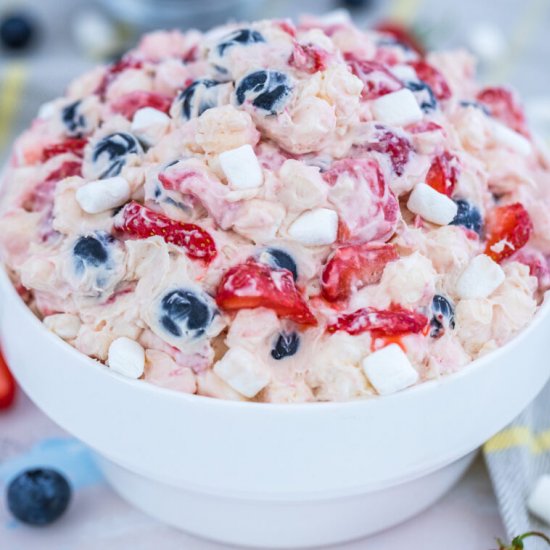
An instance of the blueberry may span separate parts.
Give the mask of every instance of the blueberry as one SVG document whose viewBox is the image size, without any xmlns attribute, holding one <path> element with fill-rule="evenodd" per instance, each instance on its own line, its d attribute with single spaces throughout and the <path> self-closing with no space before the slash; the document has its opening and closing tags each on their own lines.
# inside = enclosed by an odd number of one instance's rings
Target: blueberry
<svg viewBox="0 0 550 550">
<path fill-rule="evenodd" d="M 181 112 L 183 117 L 188 120 L 192 118 L 200 116 L 205 111 L 218 105 L 218 98 L 220 89 L 218 87 L 223 83 L 210 79 L 201 79 L 195 81 L 179 94 L 177 101 L 181 102 Z"/>
<path fill-rule="evenodd" d="M 214 313 L 208 303 L 206 296 L 200 296 L 191 290 L 179 289 L 170 292 L 163 297 L 161 301 L 161 314 L 160 321 L 165 330 L 177 338 L 189 333 L 193 337 L 201 336 L 212 321 Z"/>
<path fill-rule="evenodd" d="M 425 112 L 434 111 L 437 107 L 437 100 L 433 91 L 429 85 L 422 81 L 412 81 L 406 83 L 405 86 L 414 93 L 415 96 L 420 105 L 421 109 Z"/>
<path fill-rule="evenodd" d="M 432 316 L 430 323 L 430 337 L 437 338 L 442 334 L 446 328 L 454 329 L 455 325 L 454 312 L 453 306 L 448 299 L 441 295 L 434 295 L 431 306 Z"/>
<path fill-rule="evenodd" d="M 0 41 L 5 48 L 15 50 L 22 49 L 28 46 L 32 41 L 35 35 L 35 27 L 32 19 L 23 13 L 12 13 L 3 17 L 0 22 Z"/>
<path fill-rule="evenodd" d="M 107 239 L 90 235 L 79 237 L 73 247 L 73 254 L 75 258 L 75 266 L 78 273 L 83 272 L 86 266 L 95 267 L 99 267 L 103 265 L 107 262 L 109 256 L 107 248 Z M 109 236 L 111 240 L 113 238 Z"/>
<path fill-rule="evenodd" d="M 246 75 L 238 84 L 236 90 L 236 98 L 239 105 L 242 105 L 246 99 L 250 99 L 255 107 L 271 114 L 276 114 L 281 111 L 292 90 L 288 77 L 283 73 L 271 70 L 261 70 Z"/>
<path fill-rule="evenodd" d="M 99 177 L 104 178 L 116 176 L 120 173 L 126 161 L 126 156 L 133 154 L 141 154 L 143 151 L 141 146 L 135 137 L 128 133 L 122 132 L 118 132 L 109 135 L 100 140 L 95 146 L 92 153 L 92 159 L 94 163 L 100 162 L 107 165 Z"/>
<path fill-rule="evenodd" d="M 7 492 L 7 500 L 8 508 L 15 517 L 22 522 L 30 525 L 41 526 L 49 524 L 55 521 L 64 513 L 68 506 L 71 498 L 71 487 L 63 475 L 53 469 L 43 468 L 36 468 L 22 472 L 10 482 Z"/>
<path fill-rule="evenodd" d="M 250 29 L 238 29 L 223 38 L 217 46 L 217 51 L 220 57 L 222 57 L 227 49 L 233 46 L 238 45 L 246 46 L 255 43 L 265 42 L 264 37 L 258 31 Z"/>
<path fill-rule="evenodd" d="M 70 136 L 81 137 L 86 125 L 86 120 L 79 108 L 81 103 L 80 99 L 66 106 L 62 109 L 61 116 L 63 122 L 66 128 L 66 133 Z"/>
<path fill-rule="evenodd" d="M 451 222 L 452 225 L 458 225 L 474 231 L 478 234 L 481 234 L 482 228 L 482 217 L 478 208 L 462 199 L 454 200 L 459 208 L 455 217 Z"/>
<path fill-rule="evenodd" d="M 473 107 L 482 110 L 485 114 L 489 116 L 490 114 L 488 109 L 483 105 L 475 101 L 465 100 L 463 100 L 459 102 L 461 106 L 466 108 L 469 107 Z"/>
<path fill-rule="evenodd" d="M 286 357 L 293 356 L 298 350 L 300 343 L 299 335 L 295 332 L 289 333 L 282 332 L 280 333 L 274 346 L 271 352 L 271 356 L 276 360 L 280 360 Z"/>
<path fill-rule="evenodd" d="M 266 263 L 272 267 L 286 269 L 292 273 L 294 280 L 297 280 L 298 276 L 297 268 L 296 264 L 294 260 L 288 253 L 280 249 L 268 248 L 262 256 L 262 259 L 266 260 Z"/>
</svg>

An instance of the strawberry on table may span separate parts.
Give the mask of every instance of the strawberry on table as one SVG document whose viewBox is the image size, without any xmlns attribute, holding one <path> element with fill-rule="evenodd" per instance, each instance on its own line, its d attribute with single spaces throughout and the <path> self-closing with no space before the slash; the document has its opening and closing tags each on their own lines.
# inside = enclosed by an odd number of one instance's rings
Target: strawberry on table
<svg viewBox="0 0 550 550">
<path fill-rule="evenodd" d="M 14 400 L 16 392 L 16 385 L 15 380 L 10 372 L 4 359 L 0 352 L 0 410 L 9 408 Z"/>
<path fill-rule="evenodd" d="M 355 245 L 343 246 L 339 248 L 329 257 L 321 276 L 321 288 L 323 297 L 330 301 L 335 301 L 348 298 L 353 289 L 357 289 L 369 284 L 377 283 L 380 279 L 386 264 L 397 259 L 398 255 L 393 244 L 387 243 L 370 242 Z"/>
<path fill-rule="evenodd" d="M 356 335 L 369 331 L 374 337 L 395 336 L 413 333 L 420 333 L 425 329 L 428 323 L 428 318 L 420 313 L 403 308 L 400 306 L 392 306 L 390 309 L 384 310 L 373 308 L 363 308 L 351 313 L 340 315 L 335 322 L 327 326 L 327 332 L 332 333 L 342 330 L 347 332 L 351 335 Z"/>
<path fill-rule="evenodd" d="M 485 226 L 487 238 L 485 253 L 498 263 L 511 256 L 528 242 L 532 232 L 533 226 L 529 215 L 521 203 L 515 203 L 513 204 L 496 207 L 487 213 Z"/>
<path fill-rule="evenodd" d="M 195 224 L 182 222 L 174 220 L 163 214 L 154 211 L 136 202 L 132 201 L 124 206 L 122 210 L 118 213 L 114 225 L 115 229 L 135 238 L 147 238 L 153 236 L 160 236 L 167 242 L 184 248 L 188 257 L 194 259 L 199 259 L 208 263 L 213 260 L 217 253 L 215 242 L 208 232 Z"/>
<path fill-rule="evenodd" d="M 245 263 L 234 266 L 225 273 L 217 289 L 216 300 L 219 307 L 227 311 L 236 311 L 242 309 L 251 309 L 261 307 L 271 309 L 283 318 L 289 319 L 299 324 L 310 326 L 316 325 L 317 321 L 295 283 L 292 273 L 286 269 L 277 269 L 251 260 Z"/>
<path fill-rule="evenodd" d="M 426 179 L 426 183 L 435 190 L 448 196 L 452 196 L 458 180 L 459 172 L 459 163 L 458 158 L 447 151 L 445 151 L 434 158 L 427 174 Z"/>
</svg>

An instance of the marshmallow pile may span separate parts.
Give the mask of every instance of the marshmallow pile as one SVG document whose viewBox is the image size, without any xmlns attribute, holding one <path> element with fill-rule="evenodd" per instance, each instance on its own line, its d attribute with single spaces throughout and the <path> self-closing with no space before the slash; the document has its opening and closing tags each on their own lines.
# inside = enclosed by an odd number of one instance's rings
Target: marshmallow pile
<svg viewBox="0 0 550 550">
<path fill-rule="evenodd" d="M 232 24 L 205 32 L 160 31 L 144 36 L 138 46 L 112 65 L 99 67 L 75 80 L 63 96 L 41 107 L 30 129 L 16 140 L 0 198 L 0 253 L 18 289 L 49 330 L 118 375 L 179 391 L 226 399 L 277 402 L 341 401 L 385 396 L 466 368 L 473 360 L 504 345 L 529 324 L 550 284 L 550 160 L 529 132 L 519 99 L 508 87 L 482 87 L 475 81 L 474 60 L 465 52 L 417 52 L 388 34 L 357 29 L 345 16 L 332 20 L 306 18 L 298 24 L 284 20 Z M 535 494 L 532 507 L 545 515 Z"/>
</svg>

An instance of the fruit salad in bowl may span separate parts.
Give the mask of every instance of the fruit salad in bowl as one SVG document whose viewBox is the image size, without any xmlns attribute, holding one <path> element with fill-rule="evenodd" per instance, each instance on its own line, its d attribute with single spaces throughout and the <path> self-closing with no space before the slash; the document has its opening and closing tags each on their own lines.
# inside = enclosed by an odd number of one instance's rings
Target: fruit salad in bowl
<svg viewBox="0 0 550 550">
<path fill-rule="evenodd" d="M 17 140 L 3 180 L 0 204 L 0 248 L 12 281 L 28 305 L 48 329 L 86 355 L 127 376 L 181 392 L 225 399 L 280 403 L 357 400 L 387 394 L 467 368 L 472 361 L 501 347 L 531 322 L 550 283 L 547 258 L 550 253 L 549 159 L 529 131 L 517 94 L 505 87 L 483 87 L 475 80 L 475 60 L 464 51 L 422 54 L 382 33 L 361 30 L 350 24 L 306 20 L 298 26 L 284 20 L 228 25 L 205 33 L 168 31 L 150 33 L 116 63 L 99 67 L 71 82 L 64 96 L 43 106 L 29 129 Z"/>
</svg>

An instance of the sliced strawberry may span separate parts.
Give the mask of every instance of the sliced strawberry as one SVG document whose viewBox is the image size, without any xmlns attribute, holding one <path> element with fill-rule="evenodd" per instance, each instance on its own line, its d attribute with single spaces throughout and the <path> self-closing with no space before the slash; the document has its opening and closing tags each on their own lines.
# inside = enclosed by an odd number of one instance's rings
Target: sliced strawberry
<svg viewBox="0 0 550 550">
<path fill-rule="evenodd" d="M 422 121 L 415 123 L 411 124 L 405 127 L 406 131 L 412 134 L 416 134 L 432 132 L 437 131 L 443 131 L 443 127 L 436 123 L 432 121 Z"/>
<path fill-rule="evenodd" d="M 450 197 L 453 193 L 459 177 L 459 162 L 457 157 L 446 151 L 435 157 L 430 167 L 426 177 L 426 183 L 437 191 Z"/>
<path fill-rule="evenodd" d="M 87 143 L 87 139 L 75 138 L 69 138 L 62 141 L 45 146 L 42 152 L 42 163 L 56 156 L 67 153 L 71 153 L 79 157 L 83 157 L 83 150 Z"/>
<path fill-rule="evenodd" d="M 412 150 L 412 146 L 409 140 L 404 135 L 399 135 L 392 131 L 378 125 L 375 140 L 366 145 L 367 151 L 374 151 L 388 155 L 394 171 L 397 176 L 403 175 L 405 167 L 408 162 Z"/>
<path fill-rule="evenodd" d="M 224 275 L 217 289 L 216 300 L 219 307 L 227 311 L 232 311 L 262 307 L 273 309 L 280 317 L 289 319 L 299 324 L 311 326 L 317 325 L 317 321 L 297 287 L 296 287 L 292 273 L 286 269 L 275 269 L 269 266 L 252 261 L 232 267 Z"/>
<path fill-rule="evenodd" d="M 130 56 L 124 56 L 123 58 L 107 67 L 106 71 L 100 84 L 95 92 L 99 96 L 103 97 L 112 81 L 120 74 L 126 70 L 131 69 L 139 69 L 143 67 L 143 62 Z"/>
<path fill-rule="evenodd" d="M 325 50 L 313 44 L 303 44 L 295 43 L 293 51 L 288 61 L 289 65 L 299 70 L 312 74 L 326 69 L 329 57 L 329 53 Z"/>
<path fill-rule="evenodd" d="M 387 241 L 393 234 L 400 215 L 399 204 L 397 199 L 385 181 L 377 162 L 373 159 L 355 159 L 349 158 L 333 162 L 331 166 L 323 175 L 326 182 L 332 187 L 341 186 L 344 192 L 331 194 L 330 199 L 345 222 L 350 239 L 363 242 L 374 241 Z"/>
<path fill-rule="evenodd" d="M 514 92 L 506 88 L 500 87 L 489 87 L 481 90 L 477 95 L 477 100 L 489 110 L 490 114 L 514 130 L 523 134 L 529 136 L 524 112 Z"/>
<path fill-rule="evenodd" d="M 353 289 L 357 289 L 367 285 L 377 283 L 380 279 L 386 264 L 397 259 L 398 255 L 393 244 L 372 242 L 355 245 L 344 246 L 337 249 L 331 256 L 325 266 L 321 276 L 321 288 L 323 297 L 330 301 L 334 301 L 348 298 Z"/>
<path fill-rule="evenodd" d="M 369 331 L 374 337 L 395 336 L 405 334 L 422 332 L 428 324 L 428 318 L 419 313 L 405 309 L 400 306 L 394 306 L 387 310 L 381 310 L 373 308 L 363 308 L 351 313 L 339 316 L 335 322 L 327 326 L 327 332 L 332 333 L 343 330 L 352 335 L 357 335 Z"/>
<path fill-rule="evenodd" d="M 5 361 L 1 353 L 0 354 L 0 410 L 6 409 L 10 407 L 15 399 L 16 387 L 15 379 L 9 370 Z"/>
<path fill-rule="evenodd" d="M 46 179 L 48 181 L 59 181 L 66 178 L 76 176 L 81 176 L 82 164 L 80 161 L 67 161 L 62 163 L 60 167 L 49 174 Z"/>
<path fill-rule="evenodd" d="M 379 32 L 384 33 L 389 35 L 397 41 L 415 51 L 421 55 L 425 54 L 425 48 L 421 41 L 416 34 L 413 29 L 395 21 L 380 21 L 374 28 Z"/>
<path fill-rule="evenodd" d="M 114 229 L 139 239 L 154 236 L 161 236 L 166 242 L 183 247 L 190 258 L 203 260 L 208 263 L 213 260 L 217 253 L 215 242 L 207 231 L 196 225 L 174 220 L 165 215 L 156 212 L 136 202 L 132 201 L 124 206 L 115 219 Z"/>
<path fill-rule="evenodd" d="M 485 225 L 487 240 L 485 253 L 495 261 L 500 262 L 509 257 L 524 246 L 528 241 L 533 230 L 533 226 L 529 215 L 521 203 L 516 203 L 498 207 L 491 210 L 486 217 Z"/>
<path fill-rule="evenodd" d="M 344 54 L 344 58 L 354 75 L 358 77 L 363 83 L 362 97 L 367 100 L 375 99 L 392 92 L 398 91 L 403 88 L 402 82 L 394 75 L 390 71 L 387 66 L 376 61 L 368 60 L 358 58 L 353 54 L 348 52 Z"/>
<path fill-rule="evenodd" d="M 128 119 L 132 119 L 135 113 L 140 109 L 146 107 L 150 107 L 166 113 L 169 111 L 172 103 L 172 98 L 168 96 L 159 93 L 137 90 L 118 97 L 111 105 L 111 110 L 115 113 L 119 113 Z"/>
<path fill-rule="evenodd" d="M 451 90 L 444 76 L 437 69 L 427 62 L 423 60 L 420 60 L 408 63 L 414 68 L 418 78 L 430 86 L 434 94 L 438 100 L 448 100 L 452 95 Z"/>
</svg>

